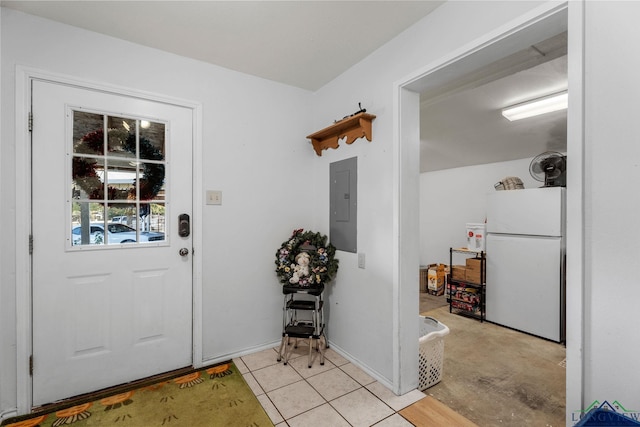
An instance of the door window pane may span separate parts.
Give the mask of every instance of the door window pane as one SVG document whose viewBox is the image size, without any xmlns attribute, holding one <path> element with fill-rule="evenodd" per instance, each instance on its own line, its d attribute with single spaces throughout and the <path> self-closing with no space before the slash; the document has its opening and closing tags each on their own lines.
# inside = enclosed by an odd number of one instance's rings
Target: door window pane
<svg viewBox="0 0 640 427">
<path fill-rule="evenodd" d="M 145 121 L 141 121 L 140 128 L 140 142 L 141 140 L 140 149 L 141 150 L 140 157 L 141 159 L 154 160 L 164 160 L 165 156 L 165 123 L 160 123 Z"/>
<path fill-rule="evenodd" d="M 111 203 L 108 205 L 107 212 L 108 222 L 124 224 L 130 226 L 135 227 L 135 224 L 137 215 L 137 205 L 134 203 Z"/>
<path fill-rule="evenodd" d="M 156 203 L 140 203 L 140 221 L 137 229 L 141 232 L 142 236 L 150 241 L 164 240 L 164 236 L 166 232 L 165 225 L 165 205 Z"/>
<path fill-rule="evenodd" d="M 104 159 L 100 158 L 79 157 L 74 156 L 72 160 L 72 198 L 77 199 L 103 199 L 104 195 Z"/>
<path fill-rule="evenodd" d="M 135 159 L 137 150 L 136 141 L 136 120 L 117 117 L 107 116 L 108 140 L 108 155 Z"/>
<path fill-rule="evenodd" d="M 105 243 L 104 228 L 103 229 L 104 217 L 104 206 L 99 203 L 79 202 L 73 201 L 72 217 L 71 246 L 88 245 L 99 245 Z"/>
<path fill-rule="evenodd" d="M 110 158 L 108 161 L 107 173 L 108 179 L 107 183 L 109 200 L 136 200 L 136 191 L 137 169 L 135 161 L 130 161 L 125 159 L 115 158 Z"/>
<path fill-rule="evenodd" d="M 166 225 L 165 205 L 160 203 L 149 203 L 150 211 L 150 216 L 148 219 L 148 230 L 166 234 Z"/>
<path fill-rule="evenodd" d="M 74 111 L 73 124 L 73 153 L 96 154 L 100 155 L 104 153 L 104 118 L 102 114 L 91 113 L 80 111 Z"/>
<path fill-rule="evenodd" d="M 161 163 L 142 163 L 140 170 L 140 192 L 139 196 L 140 200 L 164 200 L 165 196 L 164 183 L 165 169 L 165 165 Z"/>
</svg>

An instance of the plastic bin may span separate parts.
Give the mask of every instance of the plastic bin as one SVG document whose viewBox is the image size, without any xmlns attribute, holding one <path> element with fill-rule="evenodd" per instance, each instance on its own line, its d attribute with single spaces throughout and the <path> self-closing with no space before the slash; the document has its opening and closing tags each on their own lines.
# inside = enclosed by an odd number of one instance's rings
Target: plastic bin
<svg viewBox="0 0 640 427">
<path fill-rule="evenodd" d="M 449 328 L 445 325 L 432 317 L 424 316 L 419 316 L 419 330 L 420 334 L 419 343 L 419 389 L 424 390 L 436 384 L 441 380 L 443 372 L 444 352 L 444 338 L 449 332 Z"/>
</svg>

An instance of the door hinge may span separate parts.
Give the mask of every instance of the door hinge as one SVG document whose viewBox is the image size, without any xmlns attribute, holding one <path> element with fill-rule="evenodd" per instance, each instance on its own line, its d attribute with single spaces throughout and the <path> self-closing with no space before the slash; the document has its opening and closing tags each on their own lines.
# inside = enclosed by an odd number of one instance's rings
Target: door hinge
<svg viewBox="0 0 640 427">
<path fill-rule="evenodd" d="M 29 254 L 32 255 L 33 253 L 33 235 L 29 235 Z"/>
<path fill-rule="evenodd" d="M 32 112 L 29 112 L 28 119 L 28 130 L 30 133 L 33 129 L 33 116 Z"/>
<path fill-rule="evenodd" d="M 34 366 L 33 359 L 33 355 L 30 355 L 29 360 L 29 375 L 32 376 L 33 376 Z"/>
</svg>

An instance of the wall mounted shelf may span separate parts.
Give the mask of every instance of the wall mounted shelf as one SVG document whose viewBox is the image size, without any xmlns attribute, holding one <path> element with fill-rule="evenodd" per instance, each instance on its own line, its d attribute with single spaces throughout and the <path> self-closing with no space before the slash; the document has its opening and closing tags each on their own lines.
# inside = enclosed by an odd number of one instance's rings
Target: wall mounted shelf
<svg viewBox="0 0 640 427">
<path fill-rule="evenodd" d="M 326 128 L 307 136 L 311 141 L 314 149 L 317 155 L 321 156 L 323 150 L 330 148 L 337 149 L 339 145 L 339 140 L 346 137 L 346 144 L 352 144 L 356 139 L 364 137 L 370 142 L 372 139 L 372 121 L 377 116 L 365 113 L 359 113 L 341 120 Z"/>
</svg>

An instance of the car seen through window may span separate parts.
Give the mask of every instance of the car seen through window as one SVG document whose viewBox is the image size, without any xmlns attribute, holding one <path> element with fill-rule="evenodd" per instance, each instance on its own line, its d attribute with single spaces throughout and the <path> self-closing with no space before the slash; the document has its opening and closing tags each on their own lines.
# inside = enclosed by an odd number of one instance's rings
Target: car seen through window
<svg viewBox="0 0 640 427">
<path fill-rule="evenodd" d="M 135 229 L 124 224 L 118 223 L 107 223 L 107 235 L 105 240 L 104 231 L 104 223 L 91 223 L 89 233 L 89 242 L 83 244 L 98 245 L 99 244 L 115 244 L 132 243 L 137 242 L 137 237 Z M 146 242 L 161 241 L 165 239 L 164 233 L 149 231 L 141 231 L 139 234 L 139 242 Z M 72 230 L 72 245 L 82 245 L 82 226 L 75 226 Z"/>
</svg>

